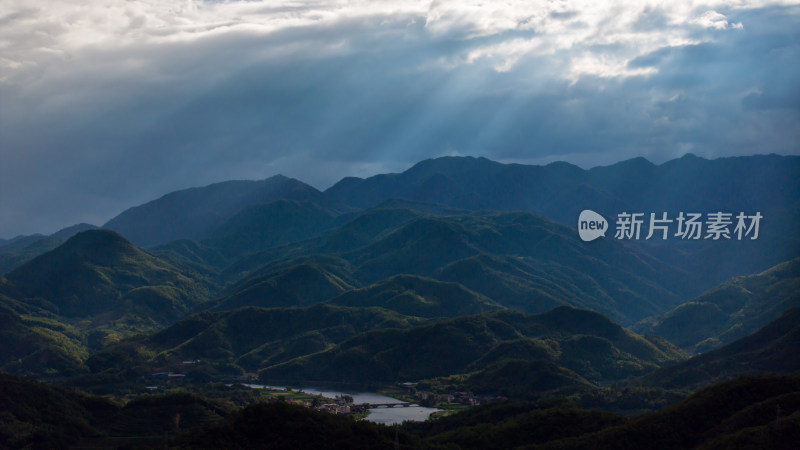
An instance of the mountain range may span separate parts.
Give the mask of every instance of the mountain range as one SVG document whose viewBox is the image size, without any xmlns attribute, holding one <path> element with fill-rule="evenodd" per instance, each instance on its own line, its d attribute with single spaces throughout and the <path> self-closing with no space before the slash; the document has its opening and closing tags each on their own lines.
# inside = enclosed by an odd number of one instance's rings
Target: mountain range
<svg viewBox="0 0 800 450">
<path fill-rule="evenodd" d="M 259 181 L 233 181 L 175 192 L 123 212 L 100 228 L 82 223 L 50 235 L 20 236 L 0 243 L 0 372 L 41 379 L 118 399 L 139 399 L 124 406 L 2 376 L 12 389 L 2 392 L 9 400 L 16 389 L 55 401 L 78 414 L 62 431 L 73 437 L 94 433 L 152 433 L 157 425 L 141 418 L 150 411 L 188 411 L 191 424 L 204 428 L 205 420 L 219 422 L 219 430 L 247 428 L 248 416 L 272 417 L 276 411 L 257 407 L 234 413 L 233 397 L 140 397 L 156 374 L 178 373 L 189 388 L 221 393 L 221 381 L 259 378 L 264 384 L 344 383 L 360 387 L 411 382 L 440 396 L 454 390 L 542 403 L 537 406 L 572 430 L 575 416 L 594 421 L 572 437 L 554 434 L 541 444 L 569 448 L 626 436 L 639 443 L 642 429 L 660 430 L 676 411 L 700 411 L 702 400 L 728 394 L 703 391 L 668 410 L 664 407 L 716 382 L 727 393 L 746 385 L 761 389 L 763 381 L 734 378 L 753 375 L 775 376 L 799 372 L 800 240 L 795 230 L 800 211 L 800 157 L 771 155 L 707 160 L 690 155 L 657 166 L 641 158 L 587 170 L 564 163 L 535 166 L 499 163 L 480 158 L 440 158 L 420 162 L 403 173 L 344 179 L 324 192 L 282 175 Z M 610 229 L 606 237 L 585 243 L 577 233 L 577 216 L 585 208 L 604 215 L 612 227 L 619 212 L 667 213 L 724 211 L 763 214 L 758 240 L 615 239 Z M 468 426 L 455 420 L 451 428 L 403 431 L 407 445 L 436 447 Z M 36 414 L 20 409 L 10 422 L 16 442 L 29 442 L 28 425 Z M 742 436 L 721 432 L 711 435 L 692 434 L 691 443 L 741 442 Z M 645 410 L 662 410 L 631 424 L 613 413 L 593 414 L 582 407 L 632 414 Z M 513 410 L 533 423 L 544 419 L 516 404 L 487 413 L 502 416 Z M 752 401 L 775 402 L 774 396 L 794 395 L 793 377 L 778 379 L 785 390 Z M 765 424 L 733 415 L 723 417 L 736 427 L 747 422 L 766 434 Z M 115 420 L 107 423 L 94 410 L 114 413 Z M 514 425 L 503 431 L 490 431 L 512 439 Z M 757 410 L 743 404 L 735 407 L 745 415 Z"/>
<path fill-rule="evenodd" d="M 143 205 L 128 209 L 104 225 L 129 237 L 134 243 L 147 246 L 180 238 L 205 238 L 217 227 L 247 206 L 269 203 L 279 199 L 311 202 L 340 213 L 352 208 L 368 209 L 393 198 L 468 210 L 498 210 L 535 212 L 567 225 L 574 225 L 580 210 L 591 209 L 610 216 L 622 211 L 661 212 L 761 211 L 771 221 L 774 232 L 790 230 L 796 218 L 800 189 L 795 181 L 800 170 L 800 156 L 764 155 L 707 160 L 688 154 L 657 166 L 642 157 L 588 170 L 563 162 L 540 166 L 498 163 L 484 158 L 462 157 L 445 157 L 422 161 L 402 173 L 377 175 L 366 179 L 347 177 L 322 192 L 297 180 L 276 176 L 259 182 L 233 181 L 175 192 Z"/>
<path fill-rule="evenodd" d="M 641 158 L 586 170 L 563 162 L 540 166 L 497 163 L 484 158 L 448 157 L 422 161 L 401 174 L 385 174 L 363 179 L 348 177 L 323 192 L 299 181 L 278 175 L 261 181 L 232 181 L 178 191 L 127 210 L 104 224 L 140 246 L 168 245 L 174 248 L 182 238 L 194 241 L 206 255 L 199 263 L 220 269 L 251 253 L 318 235 L 351 219 L 353 214 L 371 208 L 411 209 L 426 215 L 446 215 L 458 211 L 530 211 L 570 227 L 576 227 L 578 213 L 584 209 L 595 210 L 611 220 L 620 212 L 667 213 L 674 219 L 679 212 L 711 213 L 717 211 L 752 214 L 758 211 L 764 216 L 758 240 L 737 242 L 704 240 L 687 242 L 676 238 L 661 242 L 655 239 L 628 242 L 667 263 L 680 267 L 706 280 L 707 289 L 731 277 L 757 272 L 797 256 L 800 245 L 793 229 L 800 218 L 800 188 L 796 182 L 800 175 L 800 156 L 765 155 L 708 160 L 690 154 L 657 166 Z M 0 245 L 0 269 L 7 272 L 35 256 L 55 247 L 64 236 L 24 236 L 27 249 L 9 246 L 9 240 Z"/>
</svg>

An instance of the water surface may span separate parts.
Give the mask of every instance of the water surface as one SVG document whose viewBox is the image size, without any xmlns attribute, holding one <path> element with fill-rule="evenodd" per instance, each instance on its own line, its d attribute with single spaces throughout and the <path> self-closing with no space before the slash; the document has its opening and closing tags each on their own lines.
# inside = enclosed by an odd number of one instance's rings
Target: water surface
<svg viewBox="0 0 800 450">
<path fill-rule="evenodd" d="M 366 419 L 370 421 L 389 425 L 401 423 L 406 420 L 415 421 L 422 421 L 427 420 L 432 413 L 441 410 L 436 408 L 424 407 L 417 405 L 406 407 L 401 406 L 370 408 L 370 413 Z M 367 392 L 347 392 L 339 390 L 332 390 L 313 388 L 297 388 L 296 390 L 315 395 L 321 395 L 328 398 L 334 398 L 338 396 L 348 395 L 354 398 L 354 404 L 359 404 L 368 403 L 372 404 L 393 403 L 402 403 L 405 401 L 379 394 Z M 258 389 L 268 389 L 285 390 L 285 387 L 254 384 L 243 384 L 246 386 Z"/>
</svg>

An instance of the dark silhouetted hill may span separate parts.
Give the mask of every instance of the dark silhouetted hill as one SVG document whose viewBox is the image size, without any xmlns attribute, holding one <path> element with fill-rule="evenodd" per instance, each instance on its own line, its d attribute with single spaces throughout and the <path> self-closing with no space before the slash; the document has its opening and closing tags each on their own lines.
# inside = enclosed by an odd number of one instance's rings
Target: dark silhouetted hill
<svg viewBox="0 0 800 450">
<path fill-rule="evenodd" d="M 352 418 L 314 411 L 301 406 L 284 403 L 261 404 L 248 405 L 225 420 L 203 429 L 184 434 L 173 442 L 181 448 L 280 449 L 292 450 L 304 448 L 327 449 L 362 449 L 393 448 L 410 449 L 428 447 L 404 431 L 366 421 L 357 421 Z"/>
<path fill-rule="evenodd" d="M 794 449 L 800 437 L 800 379 L 797 375 L 787 376 L 744 377 L 711 386 L 664 410 L 632 418 L 622 425 L 614 426 L 586 435 L 558 440 L 536 448 L 555 449 L 647 448 L 652 449 L 695 448 L 714 449 L 747 448 Z M 776 423 L 778 407 L 782 416 L 780 424 Z"/>
<path fill-rule="evenodd" d="M 606 412 L 585 410 L 566 400 L 556 401 L 550 400 L 533 403 L 504 402 L 478 406 L 459 413 L 424 423 L 406 423 L 402 427 L 430 444 L 446 445 L 460 449 L 506 448 L 533 449 L 699 449 L 794 449 L 800 437 L 800 379 L 797 375 L 745 377 L 711 386 L 659 411 L 626 417 Z"/>
<path fill-rule="evenodd" d="M 702 352 L 711 350 L 753 333 L 777 318 L 787 309 L 800 306 L 800 257 L 774 267 L 762 273 L 734 278 L 707 292 L 690 302 L 681 305 L 658 319 L 643 324 L 637 329 L 661 336 L 691 352 Z"/>
<path fill-rule="evenodd" d="M 374 206 L 390 199 L 402 199 L 470 210 L 517 210 L 534 212 L 571 227 L 575 226 L 580 210 L 589 209 L 602 213 L 611 222 L 619 212 L 668 213 L 673 219 L 680 212 L 699 212 L 705 214 L 717 211 L 754 214 L 757 210 L 764 216 L 759 239 L 754 242 L 681 242 L 677 239 L 669 240 L 657 250 L 666 260 L 703 276 L 712 285 L 734 276 L 760 271 L 800 255 L 800 243 L 795 232 L 800 215 L 800 156 L 761 155 L 708 160 L 689 154 L 656 166 L 642 157 L 588 170 L 561 162 L 540 166 L 498 163 L 484 158 L 446 157 L 422 161 L 403 173 L 378 175 L 366 179 L 346 178 L 325 191 L 325 195 L 338 202 L 364 208 Z"/>
<path fill-rule="evenodd" d="M 331 227 L 334 222 L 334 215 L 315 204 L 288 200 L 279 200 L 272 203 L 250 206 L 233 216 L 213 231 L 209 239 L 209 245 L 217 248 L 226 255 L 233 256 L 260 251 L 274 246 L 312 237 Z"/>
<path fill-rule="evenodd" d="M 93 225 L 82 223 L 62 229 L 49 236 L 39 235 L 19 236 L 0 245 L 0 275 L 9 272 L 36 257 L 57 247 L 71 237 L 80 232 L 98 228 Z"/>
<path fill-rule="evenodd" d="M 783 374 L 800 372 L 800 308 L 795 307 L 787 311 L 777 319 L 755 333 L 716 350 L 696 356 L 684 362 L 658 370 L 642 379 L 643 383 L 649 386 L 656 386 L 669 389 L 694 389 L 716 382 L 744 375 L 767 374 Z"/>
<path fill-rule="evenodd" d="M 278 175 L 261 181 L 231 181 L 173 192 L 158 199 L 129 209 L 107 222 L 103 227 L 116 231 L 138 245 L 150 246 L 181 238 L 198 239 L 206 237 L 214 230 L 247 206 L 269 203 L 281 199 L 287 199 L 323 203 L 322 194 L 312 187 L 297 180 Z"/>
</svg>

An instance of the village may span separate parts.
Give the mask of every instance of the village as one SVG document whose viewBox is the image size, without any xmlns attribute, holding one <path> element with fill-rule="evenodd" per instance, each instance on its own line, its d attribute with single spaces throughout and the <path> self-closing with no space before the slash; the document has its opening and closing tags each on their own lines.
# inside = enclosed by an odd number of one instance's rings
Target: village
<svg viewBox="0 0 800 450">
<path fill-rule="evenodd" d="M 416 406 L 436 408 L 446 413 L 488 403 L 507 400 L 505 396 L 477 395 L 467 390 L 455 390 L 449 391 L 440 387 L 434 391 L 429 388 L 421 389 L 419 383 L 411 382 L 398 383 L 395 387 L 383 389 L 380 393 L 398 400 L 394 402 L 372 403 L 356 403 L 352 396 L 345 394 L 329 397 L 286 387 L 265 386 L 253 383 L 257 382 L 257 373 L 246 373 L 230 378 L 224 382 L 226 387 L 240 386 L 262 390 L 263 402 L 290 402 L 325 413 L 352 416 L 356 418 L 363 418 L 369 415 L 369 410 L 376 408 L 395 408 Z M 196 381 L 192 375 L 205 364 L 202 360 L 183 360 L 170 365 L 171 370 L 163 369 L 144 378 L 146 391 L 153 392 L 192 386 Z"/>
<path fill-rule="evenodd" d="M 418 389 L 420 383 L 408 382 L 398 383 L 398 386 L 405 390 L 407 394 L 401 394 L 391 393 L 392 395 L 405 398 L 412 397 L 420 406 L 429 406 L 444 409 L 463 409 L 463 407 L 473 406 L 507 400 L 507 398 L 502 396 L 486 395 L 477 395 L 470 391 L 464 390 L 446 390 L 441 388 L 436 391 L 425 389 Z"/>
</svg>

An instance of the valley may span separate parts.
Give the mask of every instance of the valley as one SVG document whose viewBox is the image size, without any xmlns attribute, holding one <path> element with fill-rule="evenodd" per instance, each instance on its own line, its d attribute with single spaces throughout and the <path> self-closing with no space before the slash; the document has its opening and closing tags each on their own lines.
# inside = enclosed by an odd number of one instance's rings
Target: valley
<svg viewBox="0 0 800 450">
<path fill-rule="evenodd" d="M 343 180 L 323 192 L 294 179 L 278 176 L 257 182 L 233 181 L 175 192 L 123 212 L 99 228 L 84 223 L 48 236 L 25 236 L 3 241 L 0 251 L 0 370 L 2 374 L 0 443 L 12 447 L 106 445 L 202 447 L 225 441 L 240 449 L 266 438 L 288 443 L 306 442 L 301 427 L 340 442 L 420 448 L 479 448 L 490 439 L 530 448 L 577 448 L 619 441 L 643 442 L 646 432 L 661 436 L 664 447 L 721 446 L 746 439 L 780 443 L 798 431 L 800 239 L 791 229 L 797 218 L 800 158 L 769 155 L 711 160 L 688 156 L 657 165 L 638 159 L 586 171 L 562 162 L 541 166 L 502 164 L 479 158 L 440 158 L 423 161 L 403 173 Z M 611 237 L 583 243 L 575 228 L 579 210 L 591 207 L 608 217 L 621 210 L 743 210 L 757 204 L 766 219 L 757 241 L 625 241 Z M 668 425 L 678 417 L 708 415 L 706 404 L 749 389 L 754 392 L 717 419 L 727 425 L 688 433 L 684 440 L 674 440 Z M 327 385 L 348 393 L 384 393 L 405 405 L 365 416 L 370 402 L 346 402 L 313 390 Z M 726 193 L 701 182 L 690 192 L 678 182 L 691 176 L 745 178 L 768 171 L 757 193 L 734 181 Z M 779 433 L 754 415 L 778 402 L 787 418 Z M 521 430 L 551 422 L 561 431 L 531 436 Z M 252 421 L 274 420 L 275 428 L 254 428 Z M 639 190 L 621 189 L 614 181 L 639 184 Z M 292 392 L 253 389 L 265 386 L 291 387 Z"/>
</svg>

